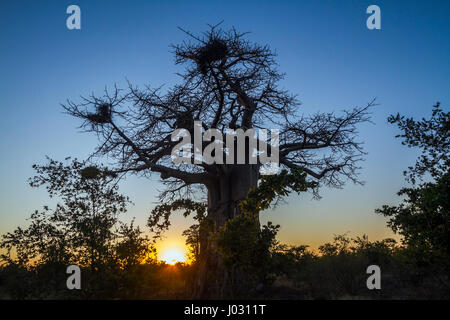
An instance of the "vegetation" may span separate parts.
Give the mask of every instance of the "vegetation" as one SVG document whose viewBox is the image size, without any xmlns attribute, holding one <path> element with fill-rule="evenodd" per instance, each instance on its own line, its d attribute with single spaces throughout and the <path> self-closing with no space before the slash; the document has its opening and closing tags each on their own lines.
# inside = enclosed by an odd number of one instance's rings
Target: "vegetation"
<svg viewBox="0 0 450 320">
<path fill-rule="evenodd" d="M 414 167 L 410 167 L 403 173 L 412 184 L 412 187 L 404 188 L 398 192 L 398 196 L 404 196 L 403 202 L 397 206 L 386 206 L 376 211 L 390 218 L 388 224 L 394 232 L 399 232 L 402 236 L 406 245 L 421 248 L 425 251 L 430 251 L 450 257 L 450 138 L 449 134 L 450 128 L 450 112 L 444 112 L 438 103 L 433 107 L 432 116 L 429 120 L 416 121 L 410 118 L 405 119 L 399 115 L 388 118 L 389 123 L 396 123 L 404 134 L 396 136 L 404 139 L 403 144 L 412 147 L 420 148 L 421 154 Z M 423 178 L 428 181 L 419 183 Z"/>
<path fill-rule="evenodd" d="M 118 187 L 114 180 L 114 176 L 103 167 L 87 165 L 75 159 L 68 164 L 48 159 L 48 164 L 41 166 L 33 166 L 37 173 L 29 182 L 32 187 L 45 186 L 51 198 L 56 196 L 58 200 L 54 210 L 45 205 L 42 211 L 37 210 L 30 216 L 30 225 L 25 229 L 19 227 L 11 233 L 3 235 L 0 246 L 6 253 L 1 254 L 3 287 L 7 294 L 17 298 L 58 298 L 71 297 L 75 294 L 67 289 L 65 283 L 67 266 L 74 264 L 83 268 L 83 290 L 78 295 L 84 298 L 113 297 L 132 297 L 143 289 L 141 276 L 147 277 L 148 267 L 155 264 L 155 251 L 151 242 L 133 222 L 126 224 L 120 221 L 118 216 L 126 211 L 128 198 L 118 193 Z M 130 286 L 135 288 L 130 292 Z"/>
<path fill-rule="evenodd" d="M 388 121 L 401 129 L 404 146 L 418 148 L 421 154 L 414 167 L 409 167 L 404 173 L 411 186 L 398 191 L 403 201 L 397 206 L 386 205 L 375 211 L 388 218 L 387 226 L 403 237 L 401 243 L 388 239 L 371 242 L 366 235 L 351 239 L 347 234 L 335 236 L 332 242 L 323 244 L 314 252 L 307 245 L 290 246 L 279 243 L 276 238 L 280 226 L 270 222 L 261 226 L 259 215 L 293 191 L 317 193 L 320 186 L 341 187 L 349 180 L 358 183 L 358 164 L 364 154 L 360 142 L 356 141 L 358 124 L 369 121 L 369 110 L 373 103 L 336 115 L 332 113 L 318 113 L 309 117 L 297 112 L 299 104 L 295 97 L 277 86 L 283 75 L 276 68 L 275 55 L 268 47 L 251 43 L 235 30 L 224 31 L 213 25 L 202 37 L 186 32 L 193 40 L 174 47 L 176 63 L 186 65 L 185 73 L 180 74 L 182 82 L 163 94 L 157 89 L 141 90 L 131 85 L 126 92 L 116 89 L 102 97 L 91 97 L 78 104 L 69 101 L 64 107 L 69 114 L 81 119 L 83 128 L 96 134 L 100 143 L 93 155 L 110 157 L 112 167 L 67 158 L 65 163 L 49 159 L 47 164 L 33 166 L 37 174 L 29 180 L 32 187 L 45 187 L 50 197 L 58 203 L 52 208 L 45 206 L 31 215 L 29 226 L 3 235 L 0 241 L 0 297 L 16 299 L 93 299 L 280 298 L 307 299 L 375 298 L 388 299 L 419 298 L 450 298 L 449 128 L 450 116 L 436 103 L 431 118 L 418 121 L 399 115 L 389 117 Z M 244 130 L 270 123 L 281 128 L 279 145 L 281 170 L 277 175 L 261 176 L 261 164 L 213 163 L 173 164 L 171 152 L 176 143 L 170 133 L 181 128 L 194 132 L 194 120 L 203 122 L 203 129 L 219 128 L 225 137 L 227 128 Z M 127 224 L 119 219 L 131 201 L 117 190 L 120 177 L 130 173 L 148 174 L 157 172 L 167 187 L 160 195 L 161 203 L 153 209 L 147 221 L 150 236 L 132 222 Z M 182 233 L 190 250 L 191 263 L 171 266 L 158 261 L 154 242 L 170 225 L 170 217 L 173 211 L 181 211 L 184 216 L 192 215 L 196 223 Z M 66 267 L 77 264 L 82 270 L 82 290 L 66 289 Z M 369 290 L 366 285 L 367 267 L 374 264 L 380 266 L 382 274 L 382 290 Z M 199 148 L 203 155 L 207 145 L 202 143 Z M 246 155 L 251 147 L 245 142 Z"/>
<path fill-rule="evenodd" d="M 359 184 L 358 174 L 359 164 L 365 154 L 357 137 L 357 126 L 370 120 L 370 108 L 374 105 L 373 101 L 364 106 L 345 111 L 340 114 L 319 112 L 312 115 L 304 114 L 295 95 L 281 88 L 279 83 L 285 76 L 278 69 L 275 52 L 268 46 L 249 42 L 247 33 L 240 33 L 236 29 L 224 30 L 215 25 L 199 36 L 183 30 L 189 39 L 174 47 L 175 63 L 183 67 L 177 84 L 163 92 L 160 86 L 139 88 L 131 84 L 125 89 L 105 90 L 104 95 L 84 97 L 80 102 L 69 101 L 63 105 L 68 114 L 80 119 L 82 128 L 96 136 L 100 142 L 92 155 L 109 157 L 111 171 L 117 174 L 137 174 L 144 177 L 157 173 L 167 188 L 160 195 L 161 205 L 150 214 L 149 223 L 150 228 L 165 228 L 170 225 L 171 208 L 191 207 L 194 202 L 206 203 L 205 219 L 199 226 L 199 247 L 197 277 L 193 295 L 198 298 L 220 297 L 230 284 L 220 282 L 229 279 L 214 242 L 207 234 L 211 227 L 217 233 L 229 220 L 244 214 L 240 204 L 262 180 L 263 158 L 271 158 L 276 146 L 279 151 L 279 165 L 286 170 L 292 170 L 291 175 L 283 178 L 296 180 L 301 174 L 303 179 L 283 188 L 305 189 L 313 184 L 315 193 L 320 186 L 341 187 L 349 180 Z M 201 140 L 185 158 L 186 162 L 176 164 L 172 158 L 172 152 L 179 141 L 172 141 L 172 133 L 181 130 L 195 136 L 196 122 L 201 122 L 201 130 L 218 129 L 225 142 L 230 139 L 235 147 L 239 142 L 227 129 L 246 131 L 261 128 L 279 128 L 277 144 L 272 146 L 272 139 L 259 140 L 257 157 L 249 142 L 244 142 L 244 155 L 221 148 L 211 148 L 216 142 Z M 267 205 L 270 197 L 260 202 L 252 200 L 245 207 L 251 211 Z M 269 191 L 274 197 L 283 196 L 285 189 L 260 190 L 264 197 Z M 208 152 L 215 159 L 223 160 L 210 163 L 199 158 Z M 250 157 L 257 158 L 255 163 L 248 161 Z M 245 159 L 244 164 L 238 163 L 241 156 Z"/>
</svg>

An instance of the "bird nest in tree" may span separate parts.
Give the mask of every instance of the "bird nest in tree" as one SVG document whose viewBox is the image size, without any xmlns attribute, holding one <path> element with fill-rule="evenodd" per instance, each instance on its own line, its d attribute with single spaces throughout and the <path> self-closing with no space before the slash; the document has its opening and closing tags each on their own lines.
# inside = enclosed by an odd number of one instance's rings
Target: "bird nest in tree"
<svg viewBox="0 0 450 320">
<path fill-rule="evenodd" d="M 94 113 L 90 113 L 86 116 L 88 120 L 94 123 L 100 124 L 109 123 L 111 119 L 111 105 L 109 104 L 101 104 L 96 107 L 96 112 Z"/>
<path fill-rule="evenodd" d="M 198 50 L 197 59 L 198 66 L 202 74 L 206 74 L 208 70 L 208 65 L 216 61 L 219 61 L 225 58 L 228 52 L 228 49 L 225 41 L 217 39 L 213 39 L 206 44 Z"/>
<path fill-rule="evenodd" d="M 106 169 L 100 169 L 99 167 L 92 165 L 93 166 L 88 166 L 80 170 L 80 174 L 82 178 L 88 180 L 97 179 L 102 177 L 105 178 L 105 177 L 116 178 L 117 176 L 118 175 L 114 172 L 110 171 Z"/>
<path fill-rule="evenodd" d="M 99 169 L 95 166 L 89 166 L 80 170 L 81 177 L 84 179 L 95 179 L 99 177 L 101 173 L 100 169 Z"/>
</svg>

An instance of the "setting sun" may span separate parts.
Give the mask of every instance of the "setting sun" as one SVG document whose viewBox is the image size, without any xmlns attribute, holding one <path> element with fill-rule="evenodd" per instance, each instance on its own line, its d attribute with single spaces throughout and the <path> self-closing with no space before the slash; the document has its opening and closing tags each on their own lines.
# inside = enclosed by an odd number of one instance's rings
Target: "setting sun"
<svg viewBox="0 0 450 320">
<path fill-rule="evenodd" d="M 168 264 L 174 264 L 178 262 L 186 262 L 186 256 L 185 252 L 181 249 L 179 248 L 175 248 L 171 247 L 171 248 L 164 249 L 161 253 L 159 260 L 164 261 Z"/>
</svg>

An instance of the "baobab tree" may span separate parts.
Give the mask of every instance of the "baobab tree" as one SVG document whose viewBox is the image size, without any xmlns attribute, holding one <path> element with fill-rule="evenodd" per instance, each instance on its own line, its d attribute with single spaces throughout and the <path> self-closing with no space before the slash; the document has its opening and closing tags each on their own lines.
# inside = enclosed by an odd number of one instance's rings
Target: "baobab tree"
<svg viewBox="0 0 450 320">
<path fill-rule="evenodd" d="M 202 130 L 217 129 L 226 137 L 227 129 L 257 129 L 272 128 L 279 129 L 279 164 L 281 168 L 301 170 L 308 181 L 314 181 L 315 191 L 321 186 L 341 187 L 348 180 L 358 183 L 358 162 L 362 160 L 364 153 L 360 142 L 356 141 L 358 124 L 369 120 L 369 108 L 373 105 L 373 101 L 362 107 L 356 107 L 339 115 L 332 113 L 318 113 L 308 116 L 303 114 L 296 96 L 278 86 L 285 74 L 279 72 L 275 60 L 276 54 L 266 45 L 254 44 L 247 39 L 247 33 L 240 33 L 234 29 L 224 31 L 216 24 L 199 36 L 183 30 L 187 34 L 188 40 L 178 45 L 172 46 L 176 64 L 185 65 L 184 71 L 178 74 L 180 83 L 165 91 L 160 87 L 147 86 L 140 88 L 129 83 L 128 88 L 121 90 L 116 87 L 100 96 L 83 97 L 80 103 L 69 101 L 63 105 L 68 113 L 83 120 L 82 128 L 97 135 L 100 144 L 92 154 L 96 156 L 107 156 L 115 161 L 112 171 L 119 174 L 135 173 L 144 176 L 157 172 L 167 188 L 159 195 L 163 206 L 153 211 L 149 220 L 152 226 L 167 227 L 170 210 L 186 208 L 186 213 L 202 209 L 196 201 L 206 200 L 206 212 L 201 212 L 213 222 L 216 229 L 224 225 L 226 221 L 242 213 L 240 203 L 252 188 L 256 187 L 261 176 L 261 163 L 229 164 L 207 163 L 203 161 L 175 164 L 171 155 L 174 147 L 179 141 L 172 141 L 172 133 L 181 127 L 193 134 L 195 121 L 201 121 Z M 218 258 L 212 253 L 205 236 L 200 247 L 200 258 L 203 268 L 212 267 Z M 200 148 L 204 149 L 208 145 L 204 141 Z"/>
</svg>

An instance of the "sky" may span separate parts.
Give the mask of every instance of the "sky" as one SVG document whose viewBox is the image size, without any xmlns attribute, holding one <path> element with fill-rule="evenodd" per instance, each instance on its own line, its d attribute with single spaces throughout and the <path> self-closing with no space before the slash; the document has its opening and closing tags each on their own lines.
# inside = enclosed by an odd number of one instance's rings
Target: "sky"
<svg viewBox="0 0 450 320">
<path fill-rule="evenodd" d="M 260 219 L 281 225 L 279 241 L 292 244 L 308 244 L 314 248 L 340 234 L 350 231 L 350 237 L 367 233 L 371 241 L 393 236 L 384 218 L 375 214 L 373 210 L 384 204 L 399 203 L 396 193 L 405 183 L 401 172 L 415 161 L 418 153 L 405 147 L 394 136 L 400 132 L 386 121 L 388 115 L 398 113 L 419 118 L 429 116 L 432 106 L 439 100 L 447 110 L 450 103 L 450 1 L 365 1 L 361 0 L 253 1 L 76 1 L 45 1 L 1 0 L 0 5 L 0 135 L 0 234 L 24 225 L 31 212 L 50 202 L 45 191 L 28 187 L 27 178 L 33 175 L 32 164 L 45 162 L 45 154 L 59 161 L 70 155 L 84 160 L 97 144 L 96 136 L 79 132 L 79 122 L 63 112 L 60 104 L 69 99 L 77 101 L 80 95 L 101 94 L 105 86 L 125 86 L 127 79 L 135 85 L 169 86 L 179 82 L 169 46 L 187 38 L 177 27 L 198 33 L 221 21 L 224 28 L 234 26 L 240 31 L 250 31 L 249 39 L 277 50 L 280 71 L 287 73 L 281 85 L 299 96 L 304 114 L 320 111 L 338 111 L 367 104 L 375 97 L 379 105 L 373 109 L 372 124 L 360 125 L 359 138 L 368 153 L 359 177 L 366 182 L 364 186 L 347 183 L 343 189 L 322 189 L 320 200 L 314 200 L 310 194 L 288 196 L 285 204 L 263 213 Z M 121 183 L 121 191 L 129 196 L 134 204 L 122 219 L 129 220 L 133 217 L 143 227 L 151 210 L 156 204 L 159 189 L 158 176 L 149 179 L 130 177 Z M 184 244 L 181 232 L 193 222 L 180 216 L 173 216 L 171 229 L 159 247 L 161 251 Z M 69 30 L 66 26 L 67 6 L 77 4 L 81 10 L 81 30 Z M 381 30 L 368 30 L 366 7 L 377 4 L 381 11 Z"/>
</svg>

